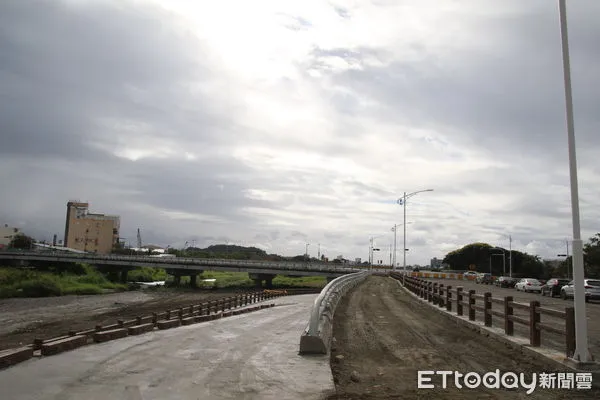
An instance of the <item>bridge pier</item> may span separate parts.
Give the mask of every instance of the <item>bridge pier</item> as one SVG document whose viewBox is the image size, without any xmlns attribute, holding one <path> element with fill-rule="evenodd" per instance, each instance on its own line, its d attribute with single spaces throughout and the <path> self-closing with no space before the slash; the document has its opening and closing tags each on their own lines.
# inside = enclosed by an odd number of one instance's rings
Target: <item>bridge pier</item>
<svg viewBox="0 0 600 400">
<path fill-rule="evenodd" d="M 129 269 L 121 269 L 119 275 L 119 279 L 121 283 L 126 284 L 127 282 L 128 275 Z"/>
<path fill-rule="evenodd" d="M 198 275 L 202 274 L 204 270 L 193 270 L 193 271 L 182 269 L 167 269 L 166 271 L 169 275 L 173 276 L 173 285 L 177 286 L 181 285 L 181 278 L 184 276 L 190 276 L 190 285 L 193 289 L 198 287 L 198 278 L 197 280 Z"/>
<path fill-rule="evenodd" d="M 177 273 L 176 272 L 173 276 L 174 280 L 174 284 L 177 286 L 179 286 L 181 283 L 181 275 Z"/>
<path fill-rule="evenodd" d="M 254 281 L 258 289 L 263 287 L 262 282 L 265 281 L 265 287 L 268 288 L 272 288 L 272 281 L 274 277 L 275 279 L 276 274 L 263 274 L 249 273 L 249 278 Z"/>
</svg>

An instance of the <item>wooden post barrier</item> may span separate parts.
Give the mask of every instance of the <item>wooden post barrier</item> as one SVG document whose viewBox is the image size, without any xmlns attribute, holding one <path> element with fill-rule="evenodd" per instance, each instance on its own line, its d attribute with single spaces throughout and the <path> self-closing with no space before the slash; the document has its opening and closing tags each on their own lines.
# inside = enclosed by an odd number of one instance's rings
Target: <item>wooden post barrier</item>
<svg viewBox="0 0 600 400">
<path fill-rule="evenodd" d="M 471 321 L 475 321 L 476 314 L 475 313 L 475 304 L 476 300 L 475 295 L 475 290 L 469 290 L 468 295 L 468 300 L 469 308 L 468 312 L 469 320 Z"/>
<path fill-rule="evenodd" d="M 535 300 L 530 302 L 530 316 L 529 321 L 530 327 L 530 345 L 534 347 L 539 347 L 541 344 L 541 330 L 538 326 L 541 320 L 541 316 L 538 310 L 540 306 L 540 302 Z"/>
<path fill-rule="evenodd" d="M 444 308 L 445 301 L 444 294 L 444 288 L 445 290 L 444 284 L 440 284 L 438 288 L 438 305 L 440 308 Z"/>
<path fill-rule="evenodd" d="M 427 282 L 427 294 L 428 302 L 433 302 L 433 283 L 431 282 Z"/>
<path fill-rule="evenodd" d="M 514 323 L 510 317 L 513 316 L 514 309 L 511 305 L 513 298 L 512 296 L 504 296 L 504 318 L 505 334 L 509 336 L 514 336 Z"/>
<path fill-rule="evenodd" d="M 491 298 L 492 296 L 491 292 L 488 292 L 484 293 L 484 324 L 487 328 L 492 326 L 492 302 Z"/>
<path fill-rule="evenodd" d="M 456 301 L 457 309 L 457 314 L 458 316 L 462 316 L 463 314 L 463 287 L 457 287 L 457 297 Z"/>
<path fill-rule="evenodd" d="M 452 310 L 452 286 L 447 286 L 446 289 L 446 302 L 445 300 L 446 306 L 446 310 L 451 312 Z"/>
</svg>

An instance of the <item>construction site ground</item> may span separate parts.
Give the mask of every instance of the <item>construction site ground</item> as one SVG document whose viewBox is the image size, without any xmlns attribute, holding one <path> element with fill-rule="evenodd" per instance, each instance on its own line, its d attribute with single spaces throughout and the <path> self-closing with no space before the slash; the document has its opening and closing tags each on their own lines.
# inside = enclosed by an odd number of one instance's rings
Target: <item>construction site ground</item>
<svg viewBox="0 0 600 400">
<path fill-rule="evenodd" d="M 93 328 L 97 325 L 107 325 L 116 323 L 120 319 L 130 319 L 168 310 L 172 310 L 218 298 L 231 296 L 244 292 L 240 290 L 188 290 L 149 289 L 136 291 L 84 296 L 69 296 L 42 298 L 13 298 L 0 300 L 0 350 L 32 344 L 35 338 L 47 339 L 67 334 L 71 330 L 80 331 Z"/>
<path fill-rule="evenodd" d="M 568 389 L 537 389 L 528 396 L 525 389 L 487 389 L 482 385 L 476 389 L 456 388 L 451 377 L 446 389 L 441 388 L 441 376 L 433 376 L 434 389 L 417 389 L 417 371 L 457 371 L 461 373 L 475 372 L 481 375 L 499 369 L 501 374 L 506 372 L 525 373 L 526 382 L 530 382 L 532 373 L 570 372 L 563 370 L 557 370 L 546 363 L 522 354 L 500 342 L 481 335 L 442 316 L 408 293 L 393 278 L 372 276 L 342 298 L 335 312 L 333 334 L 335 339 L 331 355 L 331 365 L 337 393 L 329 399 L 520 399 L 587 399 L 600 398 L 599 391 Z"/>
</svg>

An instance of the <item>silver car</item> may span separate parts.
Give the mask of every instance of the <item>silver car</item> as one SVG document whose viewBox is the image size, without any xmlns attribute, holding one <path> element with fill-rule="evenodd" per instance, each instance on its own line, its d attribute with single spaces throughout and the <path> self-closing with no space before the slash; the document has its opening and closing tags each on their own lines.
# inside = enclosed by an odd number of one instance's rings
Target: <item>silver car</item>
<svg viewBox="0 0 600 400">
<path fill-rule="evenodd" d="M 596 279 L 584 279 L 585 295 L 585 299 L 587 303 L 590 300 L 600 300 L 600 280 Z M 574 298 L 574 281 L 571 281 L 566 285 L 561 288 L 561 298 L 566 300 L 568 298 Z"/>
<path fill-rule="evenodd" d="M 536 279 L 530 278 L 524 278 L 522 279 L 516 283 L 515 288 L 517 291 L 532 292 L 536 292 L 541 293 L 542 287 L 543 286 L 541 282 Z"/>
</svg>

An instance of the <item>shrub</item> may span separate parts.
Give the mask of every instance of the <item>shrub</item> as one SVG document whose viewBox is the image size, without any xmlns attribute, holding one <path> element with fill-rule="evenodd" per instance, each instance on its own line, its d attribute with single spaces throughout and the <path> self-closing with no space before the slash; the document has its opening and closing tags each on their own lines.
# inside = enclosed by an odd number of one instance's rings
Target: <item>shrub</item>
<svg viewBox="0 0 600 400">
<path fill-rule="evenodd" d="M 63 294 L 68 295 L 91 295 L 100 294 L 104 291 L 99 287 L 94 285 L 88 284 L 79 284 L 72 286 L 68 287 L 64 290 Z"/>
<path fill-rule="evenodd" d="M 24 281 L 13 286 L 23 297 L 40 297 L 61 296 L 63 293 L 62 288 L 57 278 L 47 275 L 40 275 L 38 278 Z"/>
</svg>

